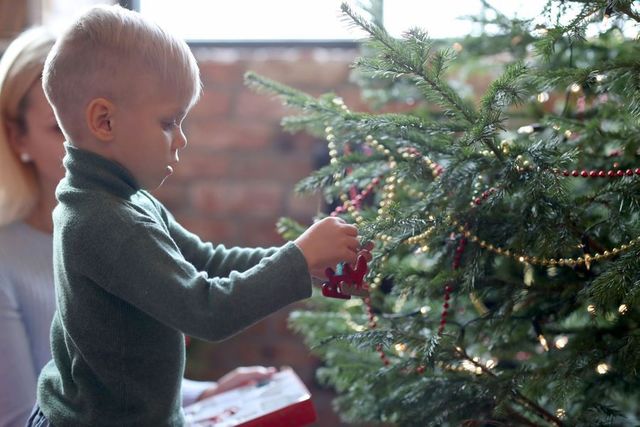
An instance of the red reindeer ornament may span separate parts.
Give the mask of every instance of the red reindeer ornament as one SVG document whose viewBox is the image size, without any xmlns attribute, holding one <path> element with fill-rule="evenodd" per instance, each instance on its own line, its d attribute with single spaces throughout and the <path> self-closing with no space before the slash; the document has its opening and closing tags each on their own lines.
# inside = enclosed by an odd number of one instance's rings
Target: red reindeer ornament
<svg viewBox="0 0 640 427">
<path fill-rule="evenodd" d="M 342 265 L 342 272 L 338 275 L 332 268 L 328 268 L 324 271 L 328 279 L 322 285 L 322 294 L 327 297 L 343 299 L 350 299 L 352 295 L 362 297 L 368 296 L 368 284 L 363 280 L 368 271 L 367 258 L 363 255 L 359 255 L 357 259 L 355 270 L 348 264 Z"/>
</svg>

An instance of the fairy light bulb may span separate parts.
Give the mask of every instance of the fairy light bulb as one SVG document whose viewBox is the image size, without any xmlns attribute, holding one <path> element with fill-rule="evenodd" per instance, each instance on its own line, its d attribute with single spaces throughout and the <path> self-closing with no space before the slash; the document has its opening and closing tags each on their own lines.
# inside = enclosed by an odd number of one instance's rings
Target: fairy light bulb
<svg viewBox="0 0 640 427">
<path fill-rule="evenodd" d="M 466 370 L 471 372 L 475 372 L 476 368 L 476 367 L 473 362 L 472 362 L 468 360 L 463 360 L 462 363 L 462 367 Z"/>
<path fill-rule="evenodd" d="M 556 337 L 556 338 L 554 342 L 555 347 L 558 349 L 563 349 L 568 343 L 568 337 L 563 335 Z"/>
<path fill-rule="evenodd" d="M 596 306 L 593 304 L 589 304 L 587 308 L 588 313 L 592 315 L 594 315 L 596 312 Z"/>
<path fill-rule="evenodd" d="M 609 365 L 607 363 L 601 362 L 603 363 L 598 364 L 596 368 L 597 373 L 601 375 L 603 375 L 607 373 L 610 369 Z"/>
<path fill-rule="evenodd" d="M 404 353 L 406 351 L 407 347 L 407 345 L 403 343 L 398 343 L 394 345 L 395 350 L 400 354 Z"/>
<path fill-rule="evenodd" d="M 628 306 L 625 304 L 621 304 L 618 308 L 618 312 L 622 315 L 626 314 L 628 311 Z"/>
<path fill-rule="evenodd" d="M 538 334 L 538 339 L 541 345 L 545 351 L 549 351 L 549 346 L 547 341 L 544 335 L 540 334 L 539 336 Z"/>
<path fill-rule="evenodd" d="M 538 94 L 536 98 L 539 103 L 543 103 L 549 100 L 549 94 L 546 92 L 542 92 Z"/>
<path fill-rule="evenodd" d="M 527 125 L 520 127 L 517 132 L 520 134 L 530 134 L 534 132 L 534 127 L 530 125 Z"/>
</svg>

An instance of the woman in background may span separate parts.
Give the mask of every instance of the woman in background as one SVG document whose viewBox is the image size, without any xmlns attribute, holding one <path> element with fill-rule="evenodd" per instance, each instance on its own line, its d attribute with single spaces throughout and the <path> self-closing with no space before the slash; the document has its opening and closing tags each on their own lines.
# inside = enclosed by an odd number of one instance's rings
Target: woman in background
<svg viewBox="0 0 640 427">
<path fill-rule="evenodd" d="M 51 214 L 56 203 L 55 188 L 64 174 L 62 159 L 64 155 L 63 136 L 41 86 L 41 76 L 45 59 L 56 38 L 44 28 L 33 28 L 22 33 L 9 46 L 0 60 L 0 427 L 24 426 L 35 402 L 37 378 L 41 369 L 51 358 L 49 331 L 55 308 L 52 257 L 52 238 L 53 226 Z M 276 369 L 257 366 L 236 368 L 216 382 L 183 381 L 183 404 L 187 405 L 208 396 L 269 377 Z"/>
</svg>

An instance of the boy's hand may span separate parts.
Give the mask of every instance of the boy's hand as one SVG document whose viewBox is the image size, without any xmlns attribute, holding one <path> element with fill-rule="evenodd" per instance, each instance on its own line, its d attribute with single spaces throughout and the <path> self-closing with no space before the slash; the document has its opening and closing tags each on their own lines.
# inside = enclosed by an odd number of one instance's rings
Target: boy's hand
<svg viewBox="0 0 640 427">
<path fill-rule="evenodd" d="M 293 242 L 299 247 L 306 259 L 310 273 L 314 276 L 323 278 L 326 267 L 334 268 L 340 262 L 355 263 L 360 246 L 358 239 L 358 231 L 356 227 L 347 223 L 340 218 L 334 217 L 327 217 L 311 225 L 303 234 Z"/>
</svg>

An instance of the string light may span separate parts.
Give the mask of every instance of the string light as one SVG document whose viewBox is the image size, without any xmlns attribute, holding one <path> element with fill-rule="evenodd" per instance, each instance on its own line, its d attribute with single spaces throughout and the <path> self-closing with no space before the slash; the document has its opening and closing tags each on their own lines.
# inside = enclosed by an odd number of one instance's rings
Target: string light
<svg viewBox="0 0 640 427">
<path fill-rule="evenodd" d="M 628 306 L 625 304 L 621 304 L 618 308 L 618 312 L 622 315 L 626 314 L 628 311 Z"/>
<path fill-rule="evenodd" d="M 542 92 L 538 94 L 536 98 L 539 103 L 543 103 L 549 100 L 549 94 L 546 92 Z"/>
<path fill-rule="evenodd" d="M 563 349 L 568 343 L 568 337 L 563 335 L 556 337 L 556 338 L 554 342 L 555 347 L 558 349 Z"/>
<path fill-rule="evenodd" d="M 531 125 L 524 125 L 526 126 L 522 126 L 516 131 L 520 134 L 530 134 L 534 132 L 534 127 Z"/>
<path fill-rule="evenodd" d="M 544 335 L 540 334 L 539 336 L 538 334 L 538 339 L 541 345 L 546 352 L 550 351 L 549 350 L 549 346 L 547 341 Z"/>
<path fill-rule="evenodd" d="M 610 369 L 610 366 L 606 363 L 602 362 L 597 365 L 596 370 L 598 374 L 603 375 L 607 373 Z"/>
<path fill-rule="evenodd" d="M 593 304 L 589 304 L 587 308 L 588 313 L 592 315 L 594 315 L 596 312 L 596 306 Z"/>
<path fill-rule="evenodd" d="M 399 355 L 403 355 L 407 348 L 407 345 L 403 343 L 396 343 L 394 347 L 396 351 Z"/>
</svg>

